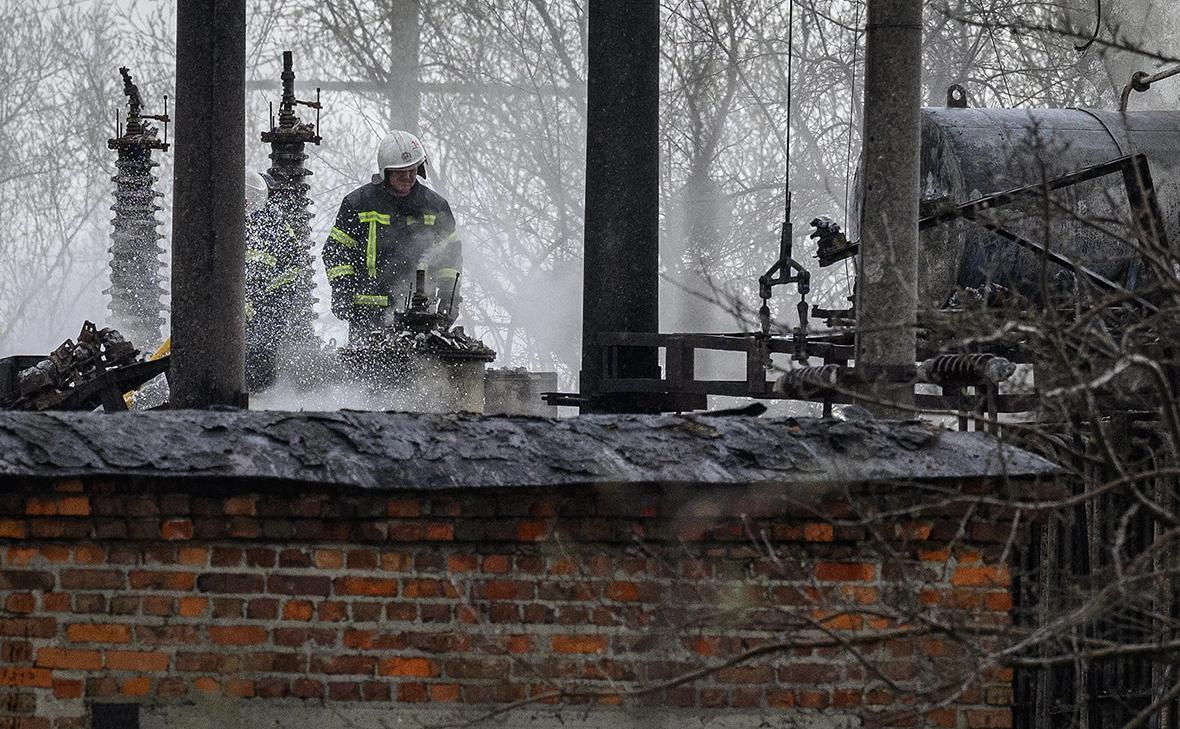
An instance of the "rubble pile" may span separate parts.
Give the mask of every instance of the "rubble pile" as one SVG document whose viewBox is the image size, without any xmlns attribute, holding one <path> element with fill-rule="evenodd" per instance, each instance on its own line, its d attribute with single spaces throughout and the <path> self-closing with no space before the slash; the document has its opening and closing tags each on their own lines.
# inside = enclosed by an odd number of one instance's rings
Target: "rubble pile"
<svg viewBox="0 0 1180 729">
<path fill-rule="evenodd" d="M 1 404 L 5 409 L 44 410 L 53 409 L 72 396 L 79 387 L 95 380 L 110 370 L 135 363 L 139 351 L 114 328 L 98 329 L 92 322 L 86 321 L 76 341 L 68 339 L 49 355 L 32 366 L 17 372 L 17 392 Z"/>
</svg>

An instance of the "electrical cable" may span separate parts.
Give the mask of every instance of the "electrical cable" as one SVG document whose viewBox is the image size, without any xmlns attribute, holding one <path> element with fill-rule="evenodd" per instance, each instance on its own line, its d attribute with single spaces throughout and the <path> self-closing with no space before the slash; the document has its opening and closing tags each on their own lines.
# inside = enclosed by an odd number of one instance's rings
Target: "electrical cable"
<svg viewBox="0 0 1180 729">
<path fill-rule="evenodd" d="M 791 151 L 791 129 L 793 96 L 792 92 L 793 82 L 793 40 L 794 32 L 793 21 L 795 0 L 789 0 L 788 23 L 788 45 L 787 94 L 786 154 L 785 175 L 787 203 L 788 210 L 790 209 Z"/>
<path fill-rule="evenodd" d="M 1100 30 L 1102 14 L 1102 4 L 1101 0 L 1096 0 L 1097 7 L 1096 10 L 1096 20 L 1094 30 L 1092 35 L 1084 44 L 1075 44 L 1074 47 L 1076 51 L 1083 53 L 1095 42 L 1099 34 Z"/>
</svg>

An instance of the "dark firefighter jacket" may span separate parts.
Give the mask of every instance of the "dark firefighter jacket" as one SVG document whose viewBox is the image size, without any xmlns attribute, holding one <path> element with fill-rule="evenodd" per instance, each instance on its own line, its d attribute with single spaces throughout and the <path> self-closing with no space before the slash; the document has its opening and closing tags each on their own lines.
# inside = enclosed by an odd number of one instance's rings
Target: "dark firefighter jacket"
<svg viewBox="0 0 1180 729">
<path fill-rule="evenodd" d="M 248 350 L 271 350 L 275 348 L 289 324 L 299 270 L 298 258 L 302 249 L 298 237 L 274 204 L 267 204 L 263 209 L 249 213 L 246 218 L 246 341 Z"/>
<path fill-rule="evenodd" d="M 422 268 L 427 270 L 427 292 L 433 294 L 436 287 L 445 306 L 448 302 L 461 264 L 461 246 L 454 217 L 446 200 L 419 181 L 408 196 L 396 198 L 382 180 L 377 179 L 344 197 L 323 252 L 328 279 L 332 288 L 332 311 L 337 317 L 351 322 L 359 318 L 376 318 L 388 307 L 397 305 L 412 288 L 416 269 Z"/>
<path fill-rule="evenodd" d="M 302 249 L 299 238 L 273 202 L 245 216 L 245 376 L 251 392 L 269 386 L 274 379 L 274 366 L 277 349 L 291 325 L 297 284 L 300 274 L 299 262 Z"/>
</svg>

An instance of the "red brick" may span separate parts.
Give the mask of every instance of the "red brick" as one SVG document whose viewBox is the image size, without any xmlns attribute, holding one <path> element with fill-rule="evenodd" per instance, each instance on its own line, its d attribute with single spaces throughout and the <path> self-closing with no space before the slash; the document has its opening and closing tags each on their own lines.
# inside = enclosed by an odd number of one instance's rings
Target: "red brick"
<svg viewBox="0 0 1180 729">
<path fill-rule="evenodd" d="M 510 580 L 491 580 L 481 585 L 479 591 L 480 597 L 491 600 L 513 600 L 518 598 L 517 584 Z"/>
<path fill-rule="evenodd" d="M 478 556 L 470 554 L 453 554 L 448 557 L 448 571 L 454 573 L 464 573 L 474 571 L 478 565 Z"/>
<path fill-rule="evenodd" d="M 435 683 L 428 686 L 430 701 L 443 703 L 459 701 L 460 696 L 460 688 L 458 684 L 454 683 Z"/>
<path fill-rule="evenodd" d="M 399 684 L 397 688 L 397 700 L 401 702 L 423 702 L 428 701 L 426 685 L 419 682 L 409 682 Z"/>
<path fill-rule="evenodd" d="M 510 653 L 521 654 L 529 653 L 533 651 L 534 645 L 532 637 L 527 635 L 514 635 L 507 637 L 505 647 Z"/>
<path fill-rule="evenodd" d="M 257 499 L 253 496 L 239 496 L 226 499 L 223 505 L 223 513 L 228 516 L 252 516 L 256 515 L 256 505 Z"/>
<path fill-rule="evenodd" d="M 526 520 L 519 523 L 517 527 L 516 534 L 518 540 L 524 542 L 540 541 L 545 538 L 548 532 L 548 526 L 546 522 L 535 520 Z"/>
<path fill-rule="evenodd" d="M 17 539 L 24 539 L 27 534 L 27 528 L 25 522 L 11 519 L 0 519 L 0 538 Z"/>
<path fill-rule="evenodd" d="M 412 518 L 421 516 L 421 503 L 416 499 L 391 499 L 387 505 L 387 512 L 388 516 L 396 518 Z"/>
<path fill-rule="evenodd" d="M 98 670 L 102 668 L 102 655 L 98 651 L 86 650 L 64 649 L 49 647 L 44 647 L 37 651 L 36 665 L 43 668 L 56 669 L 83 670 Z"/>
<path fill-rule="evenodd" d="M 876 573 L 876 568 L 872 564 L 853 562 L 849 563 L 837 562 L 820 562 L 816 568 L 816 578 L 822 581 L 871 581 L 875 579 Z"/>
<path fill-rule="evenodd" d="M 1009 575 L 1006 567 L 1000 566 L 990 566 L 964 567 L 960 566 L 955 570 L 951 580 L 952 585 L 960 587 L 976 586 L 993 587 L 1006 587 L 1009 583 Z"/>
<path fill-rule="evenodd" d="M 829 542 L 834 541 L 834 527 L 830 524 L 821 522 L 805 523 L 803 529 L 803 540 L 811 542 Z"/>
<path fill-rule="evenodd" d="M 68 496 L 58 498 L 58 514 L 64 516 L 88 516 L 91 512 L 89 498 L 86 496 Z"/>
<path fill-rule="evenodd" d="M 31 641 L 24 641 L 8 640 L 0 644 L 0 664 L 6 664 L 29 663 L 33 662 L 33 647 Z"/>
<path fill-rule="evenodd" d="M 125 679 L 122 683 L 120 690 L 123 695 L 128 696 L 145 696 L 149 694 L 151 689 L 151 681 L 150 677 L 144 676 L 134 676 Z"/>
<path fill-rule="evenodd" d="M 150 590 L 179 591 L 185 592 L 193 590 L 196 584 L 196 574 L 189 572 L 163 572 L 134 570 L 129 573 L 130 584 L 133 589 Z"/>
<path fill-rule="evenodd" d="M 578 635 L 555 635 L 551 637 L 551 648 L 554 652 L 578 654 L 605 653 L 608 648 L 608 639 L 604 636 Z"/>
<path fill-rule="evenodd" d="M 129 626 L 117 624 L 72 624 L 67 626 L 67 637 L 71 642 L 115 643 L 127 643 L 131 641 L 131 631 Z"/>
<path fill-rule="evenodd" d="M 381 554 L 380 560 L 381 568 L 386 571 L 405 572 L 411 571 L 412 560 L 410 555 L 402 552 L 385 552 Z"/>
<path fill-rule="evenodd" d="M 318 657 L 311 660 L 310 673 L 321 673 L 333 675 L 372 675 L 376 664 L 376 657 L 361 655 L 338 655 L 329 657 Z"/>
<path fill-rule="evenodd" d="M 335 588 L 336 594 L 341 595 L 379 597 L 392 597 L 398 595 L 398 585 L 396 580 L 355 577 L 345 577 L 335 579 Z"/>
<path fill-rule="evenodd" d="M 57 621 L 53 618 L 5 618 L 0 620 L 0 635 L 12 637 L 27 638 L 47 638 L 54 637 L 56 633 Z"/>
<path fill-rule="evenodd" d="M 366 701 L 389 701 L 391 694 L 389 684 L 384 682 L 371 681 L 361 684 L 362 699 Z"/>
<path fill-rule="evenodd" d="M 607 597 L 612 600 L 625 602 L 638 601 L 640 596 L 638 586 L 632 582 L 612 582 L 607 589 Z"/>
<path fill-rule="evenodd" d="M 298 698 L 308 699 L 315 698 L 322 698 L 324 693 L 324 687 L 321 682 L 307 679 L 296 679 L 292 684 L 292 694 Z"/>
<path fill-rule="evenodd" d="M 416 579 L 405 581 L 402 593 L 405 598 L 414 598 L 437 597 L 443 595 L 443 584 L 437 580 Z"/>
<path fill-rule="evenodd" d="M 273 574 L 268 577 L 267 584 L 267 592 L 274 594 L 301 595 L 326 597 L 330 594 L 331 586 L 331 578 L 318 575 L 293 575 Z"/>
<path fill-rule="evenodd" d="M 209 641 L 221 645 L 232 645 L 241 646 L 265 643 L 267 639 L 266 631 L 262 628 L 257 626 L 209 626 Z"/>
<path fill-rule="evenodd" d="M 554 562 L 549 569 L 549 574 L 557 576 L 567 576 L 577 574 L 578 570 L 576 562 L 570 558 L 562 558 Z"/>
<path fill-rule="evenodd" d="M 126 578 L 122 572 L 115 570 L 89 569 L 70 569 L 61 571 L 60 578 L 61 587 L 66 590 L 114 590 L 126 588 Z"/>
<path fill-rule="evenodd" d="M 193 525 L 190 519 L 172 519 L 161 522 L 160 533 L 161 538 L 170 541 L 191 540 L 193 536 Z"/>
<path fill-rule="evenodd" d="M 1006 612 L 1012 608 L 1012 596 L 1008 591 L 1001 592 L 990 592 L 985 595 L 985 604 L 989 610 L 1000 612 Z"/>
<path fill-rule="evenodd" d="M 390 541 L 405 542 L 416 542 L 423 540 L 423 530 L 421 524 L 417 522 L 395 522 L 388 525 L 388 538 Z"/>
<path fill-rule="evenodd" d="M 189 566 L 197 566 L 202 567 L 207 565 L 209 560 L 209 549 L 201 547 L 182 547 L 178 550 L 177 557 L 177 562 L 182 565 Z"/>
<path fill-rule="evenodd" d="M 376 569 L 378 562 L 378 554 L 376 550 L 368 549 L 356 549 L 348 551 L 346 559 L 346 565 L 348 569 L 368 572 Z"/>
<path fill-rule="evenodd" d="M 221 687 L 219 681 L 210 677 L 202 676 L 194 679 L 192 683 L 194 688 L 201 693 L 208 695 L 216 695 L 220 693 Z"/>
<path fill-rule="evenodd" d="M 481 569 L 485 572 L 495 574 L 507 574 L 511 569 L 511 558 L 504 555 L 488 555 L 483 560 Z"/>
<path fill-rule="evenodd" d="M 319 603 L 318 612 L 318 620 L 326 622 L 340 622 L 348 619 L 348 604 L 344 602 L 329 601 Z"/>
<path fill-rule="evenodd" d="M 234 516 L 229 517 L 228 530 L 228 535 L 236 539 L 253 539 L 258 538 L 261 534 L 261 527 L 257 521 L 247 517 Z"/>
<path fill-rule="evenodd" d="M 160 679 L 156 687 L 155 696 L 161 698 L 173 698 L 185 696 L 188 692 L 184 679 L 177 677 L 167 677 Z"/>
<path fill-rule="evenodd" d="M 195 617 L 204 615 L 208 608 L 208 599 L 203 597 L 191 597 L 188 596 L 179 598 L 178 605 L 178 614 L 183 617 Z"/>
<path fill-rule="evenodd" d="M 223 689 L 225 695 L 230 697 L 243 698 L 251 698 L 255 696 L 255 685 L 253 681 L 248 679 L 229 679 L 224 682 Z"/>
<path fill-rule="evenodd" d="M 25 514 L 32 516 L 50 516 L 57 515 L 58 511 L 58 505 L 57 500 L 51 497 L 46 497 L 32 496 L 27 499 L 25 509 Z"/>
<path fill-rule="evenodd" d="M 425 526 L 424 538 L 428 541 L 454 541 L 454 523 L 444 522 L 442 523 L 432 523 Z"/>
<path fill-rule="evenodd" d="M 11 593 L 5 601 L 5 608 L 8 612 L 22 614 L 28 614 L 33 613 L 36 609 L 36 597 L 30 593 Z"/>
<path fill-rule="evenodd" d="M 54 697 L 58 699 L 77 699 L 83 697 L 84 687 L 85 683 L 81 680 L 65 679 L 54 679 L 52 685 Z"/>
<path fill-rule="evenodd" d="M 49 612 L 69 612 L 71 608 L 70 605 L 70 595 L 67 593 L 47 593 L 42 596 L 42 606 L 44 611 Z"/>
<path fill-rule="evenodd" d="M 167 670 L 170 658 L 167 653 L 155 651 L 151 652 L 145 651 L 125 651 L 107 650 L 106 655 L 106 668 L 113 670 L 123 670 L 147 672 L 161 672 Z"/>
<path fill-rule="evenodd" d="M 406 677 L 418 677 L 423 678 L 439 676 L 439 670 L 438 665 L 430 659 L 417 657 L 396 657 L 381 661 L 378 671 L 380 675 Z"/>
<path fill-rule="evenodd" d="M 361 697 L 361 689 L 360 684 L 348 682 L 330 682 L 327 687 L 329 701 L 341 701 L 352 702 L 359 701 Z"/>
<path fill-rule="evenodd" d="M 284 620 L 305 622 L 311 620 L 314 613 L 312 603 L 308 601 L 298 600 L 290 600 L 284 606 L 282 616 Z"/>
<path fill-rule="evenodd" d="M 52 684 L 52 673 L 49 669 L 30 667 L 0 667 L 0 686 L 18 686 L 38 688 L 49 688 Z"/>
<path fill-rule="evenodd" d="M 267 598 L 256 598 L 245 604 L 245 617 L 254 620 L 273 620 L 278 617 L 278 600 Z"/>
<path fill-rule="evenodd" d="M 316 567 L 322 569 L 339 569 L 343 567 L 344 563 L 344 553 L 340 550 L 336 550 L 316 549 L 313 555 L 313 562 Z"/>
</svg>

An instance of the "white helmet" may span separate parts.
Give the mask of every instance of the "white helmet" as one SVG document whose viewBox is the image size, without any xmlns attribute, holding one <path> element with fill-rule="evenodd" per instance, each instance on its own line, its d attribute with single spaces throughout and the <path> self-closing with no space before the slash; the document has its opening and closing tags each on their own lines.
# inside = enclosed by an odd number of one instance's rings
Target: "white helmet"
<svg viewBox="0 0 1180 729">
<path fill-rule="evenodd" d="M 414 135 L 406 131 L 394 130 L 384 137 L 380 143 L 378 150 L 378 167 L 382 177 L 387 172 L 391 170 L 399 171 L 413 169 L 417 169 L 419 175 L 425 177 L 425 170 L 424 166 L 427 160 L 426 151 L 421 141 Z"/>
<path fill-rule="evenodd" d="M 252 170 L 245 170 L 245 195 L 247 211 L 250 212 L 262 209 L 266 205 L 269 195 L 269 186 L 267 180 L 262 174 Z"/>
</svg>

